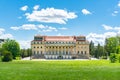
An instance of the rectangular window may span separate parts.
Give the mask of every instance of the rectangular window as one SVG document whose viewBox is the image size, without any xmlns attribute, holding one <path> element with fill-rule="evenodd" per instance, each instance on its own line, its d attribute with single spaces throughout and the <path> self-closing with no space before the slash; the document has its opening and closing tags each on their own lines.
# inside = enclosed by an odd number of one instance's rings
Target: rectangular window
<svg viewBox="0 0 120 80">
<path fill-rule="evenodd" d="M 83 54 L 83 51 L 81 51 L 81 54 Z"/>
<path fill-rule="evenodd" d="M 39 42 L 36 43 L 39 44 Z"/>
<path fill-rule="evenodd" d="M 36 53 L 36 51 L 34 51 L 34 56 Z"/>
<path fill-rule="evenodd" d="M 85 56 L 87 52 L 88 51 L 85 51 Z"/>
<path fill-rule="evenodd" d="M 42 55 L 42 50 L 41 53 Z"/>
<path fill-rule="evenodd" d="M 39 54 L 39 51 L 37 51 L 37 54 Z"/>
</svg>

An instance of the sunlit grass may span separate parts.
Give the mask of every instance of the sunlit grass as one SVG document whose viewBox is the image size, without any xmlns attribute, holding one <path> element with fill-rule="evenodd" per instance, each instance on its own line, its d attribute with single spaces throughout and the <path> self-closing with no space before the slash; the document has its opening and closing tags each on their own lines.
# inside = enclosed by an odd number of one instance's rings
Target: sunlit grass
<svg viewBox="0 0 120 80">
<path fill-rule="evenodd" d="M 119 78 L 120 72 L 120 64 L 118 63 L 110 63 L 109 61 L 101 60 L 92 61 L 92 60 L 85 61 L 75 60 L 49 60 L 45 61 L 20 61 L 6 62 L 0 62 L 0 80 L 120 80 L 120 76 Z"/>
</svg>

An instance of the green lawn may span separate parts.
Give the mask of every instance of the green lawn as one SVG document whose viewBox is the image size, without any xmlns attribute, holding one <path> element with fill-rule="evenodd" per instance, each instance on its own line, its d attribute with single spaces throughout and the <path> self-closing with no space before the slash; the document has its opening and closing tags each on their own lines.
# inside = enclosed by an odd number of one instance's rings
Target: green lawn
<svg viewBox="0 0 120 80">
<path fill-rule="evenodd" d="M 120 80 L 120 63 L 109 63 L 109 61 L 99 60 L 101 61 L 91 61 L 93 60 L 88 61 L 72 60 L 61 60 L 57 61 L 53 60 L 48 61 L 48 60 L 46 61 L 19 61 L 7 62 L 0 62 L 0 80 Z"/>
</svg>

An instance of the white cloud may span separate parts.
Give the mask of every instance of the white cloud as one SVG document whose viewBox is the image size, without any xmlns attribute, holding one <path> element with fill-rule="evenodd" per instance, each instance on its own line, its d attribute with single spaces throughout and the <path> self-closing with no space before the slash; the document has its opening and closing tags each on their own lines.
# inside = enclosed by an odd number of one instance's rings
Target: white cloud
<svg viewBox="0 0 120 80">
<path fill-rule="evenodd" d="M 24 30 L 37 30 L 36 25 L 32 24 L 25 24 L 20 27 Z"/>
<path fill-rule="evenodd" d="M 40 25 L 30 24 L 24 24 L 21 26 L 15 27 L 11 27 L 12 30 L 37 30 L 39 32 L 50 32 L 54 31 L 57 32 L 59 30 L 56 28 L 51 26 L 47 26 L 46 24 L 46 26 L 41 24 Z"/>
<path fill-rule="evenodd" d="M 31 40 L 21 40 L 19 41 L 18 39 L 19 45 L 20 43 L 20 48 L 23 49 L 25 49 L 30 48 Z"/>
<path fill-rule="evenodd" d="M 15 30 L 19 30 L 21 28 L 19 27 L 11 27 L 11 29 Z"/>
<path fill-rule="evenodd" d="M 113 12 L 117 14 L 118 12 L 119 11 L 115 11 Z"/>
<path fill-rule="evenodd" d="M 48 29 L 47 30 L 43 30 L 40 32 L 52 32 L 52 30 Z"/>
<path fill-rule="evenodd" d="M 8 38 L 13 39 L 13 35 L 8 33 L 5 33 L 5 29 L 1 28 L 0 29 L 0 39 L 7 39 Z"/>
<path fill-rule="evenodd" d="M 37 26 L 39 27 L 37 28 L 43 29 L 48 27 L 41 24 Z"/>
<path fill-rule="evenodd" d="M 120 0 L 117 5 L 117 9 L 116 7 L 115 10 L 112 14 L 112 16 L 117 16 L 119 12 L 120 4 Z"/>
<path fill-rule="evenodd" d="M 99 42 L 102 46 L 103 44 L 104 46 L 105 38 L 113 37 L 117 35 L 117 33 L 113 32 L 107 32 L 103 34 L 91 33 L 89 33 L 86 37 L 88 41 L 93 41 L 95 44 L 96 46 Z"/>
<path fill-rule="evenodd" d="M 38 10 L 39 9 L 39 5 L 35 5 L 33 8 L 34 10 Z"/>
<path fill-rule="evenodd" d="M 114 27 L 114 30 L 119 31 L 120 31 L 120 27 Z"/>
<path fill-rule="evenodd" d="M 64 27 L 62 27 L 58 29 L 62 30 L 66 30 L 68 29 Z"/>
<path fill-rule="evenodd" d="M 53 31 L 57 31 L 58 30 L 54 27 L 49 26 L 48 29 Z"/>
<path fill-rule="evenodd" d="M 94 45 L 97 45 L 99 43 L 103 45 L 104 44 L 104 40 L 105 38 L 103 34 L 90 33 L 86 36 L 86 37 L 89 42 L 92 41 L 96 44 Z"/>
<path fill-rule="evenodd" d="M 2 34 L 1 36 L 0 34 L 0 39 L 9 39 L 7 38 L 12 39 L 13 39 L 13 35 L 11 34 Z"/>
<path fill-rule="evenodd" d="M 23 24 L 22 26 L 14 27 L 10 27 L 11 29 L 16 30 L 37 30 L 36 25 L 32 24 Z"/>
<path fill-rule="evenodd" d="M 28 6 L 26 5 L 22 7 L 21 6 L 20 10 L 25 11 L 28 9 Z"/>
<path fill-rule="evenodd" d="M 117 16 L 117 15 L 119 12 L 118 11 L 114 11 L 112 14 L 112 16 Z"/>
<path fill-rule="evenodd" d="M 19 15 L 18 19 L 22 19 L 21 15 L 20 17 Z"/>
<path fill-rule="evenodd" d="M 66 24 L 66 23 L 68 20 L 69 19 L 73 19 L 77 17 L 77 15 L 73 12 L 69 12 L 65 10 L 59 9 L 49 8 L 45 8 L 47 9 L 41 9 L 40 11 L 36 11 L 38 10 L 31 12 L 33 13 L 27 13 L 25 14 L 27 19 L 30 21 L 44 22 L 47 23 L 53 23 Z"/>
<path fill-rule="evenodd" d="M 113 37 L 117 35 L 117 33 L 115 32 L 107 32 L 105 33 L 104 34 L 105 38 Z"/>
<path fill-rule="evenodd" d="M 113 28 L 112 27 L 105 24 L 101 25 L 103 26 L 105 30 L 112 30 Z"/>
<path fill-rule="evenodd" d="M 120 31 L 120 27 L 113 27 L 105 24 L 101 25 L 103 26 L 105 30 L 111 30 L 116 31 Z"/>
<path fill-rule="evenodd" d="M 117 6 L 120 7 L 120 1 L 119 1 Z"/>
<path fill-rule="evenodd" d="M 84 15 L 93 14 L 91 12 L 86 9 L 82 9 L 81 13 L 82 12 Z"/>
<path fill-rule="evenodd" d="M 0 28 L 0 35 L 2 35 L 5 30 L 6 29 Z"/>
<path fill-rule="evenodd" d="M 89 33 L 86 37 L 88 40 L 89 41 L 93 41 L 95 44 L 96 46 L 99 42 L 101 45 L 104 45 L 105 39 L 106 38 L 117 36 L 117 35 L 120 36 L 120 27 L 115 27 L 109 26 L 105 24 L 101 25 L 103 26 L 105 30 L 106 30 L 110 32 L 106 32 L 102 34 L 93 33 Z M 112 31 L 109 31 L 110 29 Z"/>
<path fill-rule="evenodd" d="M 58 33 L 57 36 L 64 36 L 60 33 Z"/>
<path fill-rule="evenodd" d="M 112 13 L 112 16 L 118 16 L 114 13 Z"/>
<path fill-rule="evenodd" d="M 49 26 L 46 26 L 46 29 L 44 29 L 40 32 L 50 32 L 54 31 L 57 32 L 58 31 L 57 28 Z"/>
</svg>

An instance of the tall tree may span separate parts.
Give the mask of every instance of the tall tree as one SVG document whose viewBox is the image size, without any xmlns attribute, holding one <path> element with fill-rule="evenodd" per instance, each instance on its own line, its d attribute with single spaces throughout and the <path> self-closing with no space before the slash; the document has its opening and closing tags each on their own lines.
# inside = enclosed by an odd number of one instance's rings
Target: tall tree
<svg viewBox="0 0 120 80">
<path fill-rule="evenodd" d="M 26 49 L 21 49 L 20 51 L 20 55 L 21 53 L 22 58 L 31 56 L 32 52 L 30 48 Z"/>
<path fill-rule="evenodd" d="M 27 50 L 28 56 L 31 56 L 32 55 L 32 51 L 29 47 Z"/>
<path fill-rule="evenodd" d="M 96 55 L 96 58 L 99 58 L 101 53 L 100 46 L 99 42 L 96 48 L 96 53 L 97 51 Z"/>
<path fill-rule="evenodd" d="M 95 49 L 95 47 L 93 41 L 91 41 L 89 47 L 90 51 L 90 55 L 93 57 L 94 57 Z"/>
<path fill-rule="evenodd" d="M 13 59 L 17 58 L 15 57 L 18 56 L 20 55 L 20 47 L 18 43 L 19 42 L 17 42 L 14 40 L 7 39 L 5 43 L 4 41 L 4 45 L 3 43 L 2 48 L 12 53 Z"/>
<path fill-rule="evenodd" d="M 116 52 L 118 54 L 120 54 L 120 36 L 117 36 L 118 44 Z"/>
<path fill-rule="evenodd" d="M 117 49 L 117 47 L 119 44 L 117 37 L 109 37 L 111 38 L 107 38 L 105 41 L 105 49 L 108 55 L 110 55 L 110 53 L 116 53 Z"/>
<path fill-rule="evenodd" d="M 102 46 L 98 43 L 98 44 L 95 49 L 95 57 L 98 58 L 102 58 L 100 57 L 104 56 L 104 47 Z"/>
</svg>

